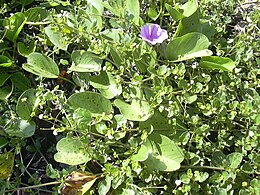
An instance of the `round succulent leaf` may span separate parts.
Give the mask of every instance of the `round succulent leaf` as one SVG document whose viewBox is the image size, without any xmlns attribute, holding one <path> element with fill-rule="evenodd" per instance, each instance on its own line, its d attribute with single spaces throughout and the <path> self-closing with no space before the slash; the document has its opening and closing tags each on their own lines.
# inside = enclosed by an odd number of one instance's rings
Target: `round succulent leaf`
<svg viewBox="0 0 260 195">
<path fill-rule="evenodd" d="M 55 161 L 66 164 L 71 165 L 77 165 L 88 162 L 91 158 L 87 152 L 86 147 L 80 140 L 79 138 L 75 137 L 73 138 L 68 137 L 60 139 L 56 146 L 57 152 L 54 156 Z"/>
<path fill-rule="evenodd" d="M 119 99 L 116 99 L 114 102 L 115 106 L 119 109 L 121 113 L 126 119 L 136 121 L 145 121 L 149 118 L 154 114 L 154 111 L 147 101 L 142 100 L 138 100 L 134 99 L 131 104 L 126 103 L 123 101 Z"/>
<path fill-rule="evenodd" d="M 170 139 L 166 136 L 155 133 L 154 133 L 150 135 L 149 134 L 148 138 L 144 144 L 148 150 L 149 154 L 148 158 L 143 162 L 149 169 L 153 169 L 161 171 L 174 171 L 179 169 L 180 168 L 180 164 L 184 159 L 184 155 L 180 148 Z"/>
<path fill-rule="evenodd" d="M 243 156 L 242 154 L 237 152 L 234 152 L 228 155 L 227 156 L 228 162 L 229 160 L 229 166 L 227 166 L 234 169 L 239 167 L 242 161 L 243 157 Z"/>
<path fill-rule="evenodd" d="M 82 108 L 86 109 L 92 113 L 92 115 L 101 114 L 105 113 L 106 114 L 110 114 L 112 111 L 112 105 L 110 101 L 100 94 L 98 93 L 92 92 L 86 91 L 88 92 L 84 92 L 76 93 L 72 95 L 68 98 L 68 103 L 70 107 L 71 107 L 75 110 L 78 108 Z"/>
<path fill-rule="evenodd" d="M 137 161 L 144 161 L 148 158 L 149 154 L 148 149 L 145 145 L 141 145 L 140 149 L 138 150 L 137 154 L 134 154 L 131 158 L 132 160 Z"/>
</svg>

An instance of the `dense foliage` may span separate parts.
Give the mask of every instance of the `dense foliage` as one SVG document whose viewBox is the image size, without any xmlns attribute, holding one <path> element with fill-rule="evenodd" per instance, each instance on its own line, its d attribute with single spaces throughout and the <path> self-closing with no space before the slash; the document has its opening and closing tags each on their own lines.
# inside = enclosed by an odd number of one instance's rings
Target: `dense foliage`
<svg viewBox="0 0 260 195">
<path fill-rule="evenodd" d="M 0 195 L 21 191 L 38 194 L 142 194 L 260 194 L 260 159 L 259 152 L 260 120 L 260 79 L 259 42 L 260 14 L 259 3 L 249 1 L 223 0 L 191 0 L 187 1 L 157 0 L 79 0 L 71 1 L 49 0 L 1 0 L 0 45 Z"/>
</svg>

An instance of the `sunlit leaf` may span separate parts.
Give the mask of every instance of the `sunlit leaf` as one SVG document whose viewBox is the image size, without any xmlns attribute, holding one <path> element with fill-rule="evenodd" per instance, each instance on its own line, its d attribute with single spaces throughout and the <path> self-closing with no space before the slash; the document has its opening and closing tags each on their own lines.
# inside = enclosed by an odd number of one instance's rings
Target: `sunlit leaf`
<svg viewBox="0 0 260 195">
<path fill-rule="evenodd" d="M 102 59 L 101 61 L 95 54 L 86 51 L 80 50 L 82 51 L 74 51 L 71 56 L 72 61 L 72 65 L 69 69 L 69 71 L 84 72 L 96 72 L 101 70 Z"/>
<path fill-rule="evenodd" d="M 3 55 L 0 55 L 0 67 L 9 67 L 13 65 L 13 61 L 9 58 Z"/>
<path fill-rule="evenodd" d="M 120 83 L 117 83 L 115 79 L 111 73 L 109 72 L 102 71 L 99 76 L 92 76 L 90 80 L 90 85 L 91 85 L 100 91 L 101 94 L 105 97 L 109 99 L 111 99 L 116 96 L 121 94 L 122 92 L 122 88 Z"/>
<path fill-rule="evenodd" d="M 139 0 L 127 0 L 125 1 L 126 9 L 126 10 L 130 16 L 133 20 L 133 21 L 137 26 L 139 23 L 139 17 L 140 13 Z"/>
<path fill-rule="evenodd" d="M 63 138 L 60 140 L 59 141 L 56 146 L 57 152 L 54 156 L 55 161 L 70 165 L 77 165 L 88 162 L 91 158 L 88 153 L 86 149 L 86 146 L 81 142 L 79 138 L 75 137 L 74 138 L 66 137 L 68 138 Z"/>
<path fill-rule="evenodd" d="M 199 66 L 203 68 L 215 69 L 220 70 L 227 71 L 231 71 L 235 68 L 236 64 L 234 61 L 229 58 L 225 57 L 213 56 L 206 56 L 208 57 L 203 57 L 199 63 Z"/>
<path fill-rule="evenodd" d="M 126 119 L 136 121 L 145 121 L 152 116 L 154 112 L 153 110 L 147 101 L 134 99 L 135 100 L 132 100 L 131 104 L 129 104 L 119 99 L 116 99 L 114 102 L 115 106 L 118 107 L 121 113 Z"/>
<path fill-rule="evenodd" d="M 227 154 L 227 158 L 229 162 L 229 163 L 228 167 L 233 168 L 238 168 L 242 161 L 243 157 L 243 156 L 242 154 L 237 152 L 234 152 L 232 153 L 228 155 Z"/>
<path fill-rule="evenodd" d="M 56 63 L 49 57 L 43 54 L 42 54 L 35 52 L 29 55 L 27 59 L 27 63 L 23 64 L 23 66 L 21 67 L 27 71 L 39 76 L 49 78 L 58 78 L 59 74 L 59 69 Z"/>
<path fill-rule="evenodd" d="M 153 169 L 163 171 L 174 171 L 179 169 L 180 168 L 180 164 L 184 159 L 184 155 L 180 148 L 171 140 L 167 137 L 166 136 L 155 133 L 149 135 L 148 138 L 144 144 L 148 150 L 149 155 L 147 159 L 143 162 L 149 169 Z"/>
<path fill-rule="evenodd" d="M 173 7 L 170 5 L 166 3 L 165 5 L 167 10 L 171 16 L 175 21 L 177 21 L 183 18 L 191 16 L 197 9 L 198 6 L 197 1 L 198 0 L 190 0 L 184 4 L 180 6 L 180 5 Z"/>
<path fill-rule="evenodd" d="M 69 97 L 68 102 L 68 103 L 73 109 L 82 108 L 86 109 L 95 115 L 96 114 L 101 114 L 105 113 L 106 114 L 110 114 L 112 111 L 112 106 L 110 101 L 100 94 L 99 93 L 89 92 L 79 92 L 81 93 L 76 93 Z"/>
<path fill-rule="evenodd" d="M 194 33 L 189 33 L 181 37 L 174 38 L 167 46 L 166 49 L 166 56 L 168 59 L 176 62 L 191 59 L 193 58 L 207 56 L 212 55 L 211 51 L 207 49 L 210 44 L 210 43 L 207 37 L 201 33 L 193 32 Z"/>
<path fill-rule="evenodd" d="M 24 14 L 19 12 L 17 12 L 9 18 L 5 20 L 4 24 L 7 29 L 8 29 L 6 33 L 6 38 L 11 41 L 14 42 L 15 42 L 18 37 L 19 34 L 23 28 L 23 27 L 26 22 L 26 18 Z"/>
<path fill-rule="evenodd" d="M 66 39 L 60 31 L 56 31 L 50 26 L 44 28 L 45 32 L 49 39 L 54 45 L 60 49 L 65 50 L 66 52 L 68 44 Z"/>
<path fill-rule="evenodd" d="M 108 190 L 112 187 L 111 186 L 112 179 L 108 174 L 103 181 L 102 179 L 98 184 L 98 191 L 100 195 L 102 194 L 106 194 L 110 191 Z"/>
</svg>

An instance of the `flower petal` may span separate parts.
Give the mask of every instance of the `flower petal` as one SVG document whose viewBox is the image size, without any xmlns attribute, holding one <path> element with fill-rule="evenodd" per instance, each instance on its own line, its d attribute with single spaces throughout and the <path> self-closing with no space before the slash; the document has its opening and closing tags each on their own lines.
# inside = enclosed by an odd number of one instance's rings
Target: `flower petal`
<svg viewBox="0 0 260 195">
<path fill-rule="evenodd" d="M 151 44 L 154 45 L 157 43 L 161 43 L 166 39 L 168 38 L 168 35 L 166 30 L 162 29 L 161 28 L 158 24 L 153 24 L 149 25 L 145 24 L 141 29 L 140 37 L 145 41 L 146 41 Z"/>
</svg>

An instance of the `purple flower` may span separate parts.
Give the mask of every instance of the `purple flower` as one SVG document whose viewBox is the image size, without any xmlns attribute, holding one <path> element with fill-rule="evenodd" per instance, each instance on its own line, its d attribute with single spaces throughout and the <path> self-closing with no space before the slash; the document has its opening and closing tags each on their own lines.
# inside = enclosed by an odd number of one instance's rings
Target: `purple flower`
<svg viewBox="0 0 260 195">
<path fill-rule="evenodd" d="M 145 41 L 146 41 L 151 44 L 154 45 L 157 43 L 161 43 L 166 39 L 168 38 L 168 35 L 166 30 L 162 29 L 161 28 L 159 25 L 155 24 L 147 25 L 147 24 L 142 27 L 141 26 L 141 30 L 140 37 Z"/>
</svg>

